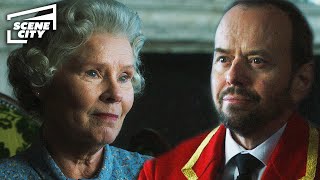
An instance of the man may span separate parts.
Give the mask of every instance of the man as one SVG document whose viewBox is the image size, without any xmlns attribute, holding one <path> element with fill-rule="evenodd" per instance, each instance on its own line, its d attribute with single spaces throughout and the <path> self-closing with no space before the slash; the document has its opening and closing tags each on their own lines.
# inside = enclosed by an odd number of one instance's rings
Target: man
<svg viewBox="0 0 320 180">
<path fill-rule="evenodd" d="M 168 153 L 159 158 L 147 162 L 140 173 L 140 179 L 239 179 L 265 179 L 269 180 L 286 179 L 320 179 L 319 162 L 319 134 L 317 129 L 309 125 L 307 121 L 296 112 L 299 104 L 308 94 L 312 85 L 314 74 L 314 64 L 312 60 L 312 34 L 309 26 L 300 11 L 292 4 L 286 1 L 274 0 L 240 0 L 233 3 L 223 16 L 216 30 L 214 56 L 212 64 L 211 81 L 213 100 L 222 124 L 214 130 L 184 142 Z"/>
</svg>

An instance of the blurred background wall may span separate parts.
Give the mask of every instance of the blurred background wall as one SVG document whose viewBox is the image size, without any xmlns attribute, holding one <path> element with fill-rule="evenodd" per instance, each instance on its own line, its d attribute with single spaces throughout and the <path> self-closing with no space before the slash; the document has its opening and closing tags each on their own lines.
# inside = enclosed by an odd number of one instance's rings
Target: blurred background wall
<svg viewBox="0 0 320 180">
<path fill-rule="evenodd" d="M 134 106 L 126 119 L 122 130 L 115 143 L 116 146 L 126 148 L 131 137 L 143 128 L 151 128 L 159 132 L 170 144 L 175 145 L 184 139 L 216 126 L 218 122 L 215 116 L 210 93 L 210 73 L 214 33 L 218 22 L 222 15 L 223 11 L 232 0 L 119 0 L 138 12 L 143 21 L 143 30 L 147 39 L 141 58 L 144 64 L 144 72 L 146 79 L 146 88 L 143 96 L 136 99 Z M 6 60 L 9 52 L 19 46 L 6 44 L 6 30 L 11 28 L 12 24 L 6 21 L 6 15 L 15 12 L 41 6 L 56 1 L 52 0 L 1 0 L 0 5 L 0 92 L 13 97 L 12 90 L 7 81 L 7 71 Z M 313 30 L 315 37 L 314 49 L 318 62 L 320 51 L 320 4 L 319 0 L 297 0 L 294 1 L 306 16 Z M 320 108 L 319 98 L 315 95 L 312 99 L 313 103 L 305 107 L 309 118 L 316 122 L 320 122 L 318 112 Z M 316 84 L 320 83 L 317 77 Z"/>
</svg>

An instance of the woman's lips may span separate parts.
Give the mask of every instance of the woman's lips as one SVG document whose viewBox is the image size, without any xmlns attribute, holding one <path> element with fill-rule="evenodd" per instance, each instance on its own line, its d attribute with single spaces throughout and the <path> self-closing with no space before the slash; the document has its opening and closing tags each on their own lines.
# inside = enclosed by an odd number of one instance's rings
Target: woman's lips
<svg viewBox="0 0 320 180">
<path fill-rule="evenodd" d="M 101 119 L 105 120 L 109 120 L 116 121 L 117 120 L 119 116 L 115 114 L 109 113 L 94 113 L 93 115 Z"/>
</svg>

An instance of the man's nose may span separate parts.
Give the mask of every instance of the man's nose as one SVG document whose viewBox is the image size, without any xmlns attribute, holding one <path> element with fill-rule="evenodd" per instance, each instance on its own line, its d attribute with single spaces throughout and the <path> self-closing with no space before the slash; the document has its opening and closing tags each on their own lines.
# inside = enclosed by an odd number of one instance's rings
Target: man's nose
<svg viewBox="0 0 320 180">
<path fill-rule="evenodd" d="M 231 86 L 231 85 L 238 86 L 247 86 L 250 81 L 249 73 L 250 69 L 249 69 L 245 59 L 241 58 L 235 58 L 232 62 L 232 64 L 225 74 L 226 83 Z"/>
</svg>

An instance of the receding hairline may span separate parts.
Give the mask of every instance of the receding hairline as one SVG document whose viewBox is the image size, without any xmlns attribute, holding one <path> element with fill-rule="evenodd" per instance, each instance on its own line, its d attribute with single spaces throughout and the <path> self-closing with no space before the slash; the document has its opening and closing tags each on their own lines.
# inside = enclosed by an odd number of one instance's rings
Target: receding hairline
<svg viewBox="0 0 320 180">
<path fill-rule="evenodd" d="M 292 23 L 292 21 L 289 15 L 289 13 L 284 10 L 284 9 L 277 6 L 273 4 L 264 3 L 262 4 L 242 4 L 240 3 L 227 9 L 224 13 L 224 14 L 221 19 L 222 20 L 224 16 L 230 12 L 230 11 L 235 9 L 236 8 L 241 8 L 241 10 L 248 11 L 248 10 L 257 9 L 261 9 L 267 11 L 277 11 L 281 14 L 288 18 L 288 19 L 291 25 Z"/>
<path fill-rule="evenodd" d="M 236 7 L 240 6 L 246 8 L 261 8 L 266 9 L 269 7 L 273 7 L 281 11 L 289 17 L 289 21 L 291 25 L 291 32 L 292 30 L 291 39 L 291 46 L 292 50 L 291 50 L 293 61 L 295 65 L 295 69 L 299 67 L 302 64 L 312 61 L 313 57 L 313 50 L 312 46 L 313 42 L 313 34 L 310 26 L 306 18 L 301 11 L 296 5 L 289 1 L 281 0 L 237 0 L 230 4 L 224 12 L 224 17 L 228 12 L 228 11 Z M 223 16 L 220 20 L 220 22 L 223 18 Z M 219 23 L 218 27 L 221 24 Z"/>
<path fill-rule="evenodd" d="M 245 11 L 253 9 L 262 9 L 266 11 L 270 10 L 275 11 L 282 12 L 280 13 L 284 15 L 284 17 L 287 17 L 293 31 L 293 21 L 294 21 L 290 15 L 290 12 L 285 8 L 293 8 L 299 11 L 295 6 L 290 3 L 286 4 L 284 3 L 282 4 L 278 2 L 276 4 L 274 0 L 267 1 L 269 0 L 261 1 L 244 1 L 238 0 L 240 1 L 236 1 L 229 6 L 224 12 L 218 24 L 218 28 L 223 18 L 232 10 L 236 8 L 240 8 Z"/>
<path fill-rule="evenodd" d="M 269 6 L 270 7 L 274 7 L 280 10 L 286 14 L 288 15 L 288 11 L 291 7 L 291 10 L 296 10 L 300 12 L 298 8 L 293 4 L 290 2 L 278 0 L 250 0 L 246 1 L 242 0 L 237 0 L 229 5 L 224 12 L 225 15 L 227 12 L 235 7 L 241 6 L 246 9 L 253 8 L 265 8 Z"/>
<path fill-rule="evenodd" d="M 252 10 L 257 10 L 261 9 L 263 11 L 258 11 L 265 14 L 271 13 L 269 14 L 272 16 L 277 16 L 274 18 L 283 18 L 283 20 L 287 22 L 289 26 L 286 28 L 290 28 L 291 34 L 291 41 L 293 38 L 293 23 L 288 13 L 287 13 L 282 9 L 272 4 L 266 4 L 268 3 L 260 4 L 241 4 L 241 3 L 230 7 L 227 9 L 221 18 L 216 28 L 216 32 L 215 35 L 217 35 L 218 30 L 221 25 L 223 21 L 225 21 L 226 16 L 230 15 L 231 11 L 233 11 L 237 8 L 244 12 Z M 267 19 L 272 19 L 275 17 L 266 16 Z M 278 13 L 273 13 L 276 12 Z M 231 18 L 233 17 L 232 15 Z"/>
</svg>

